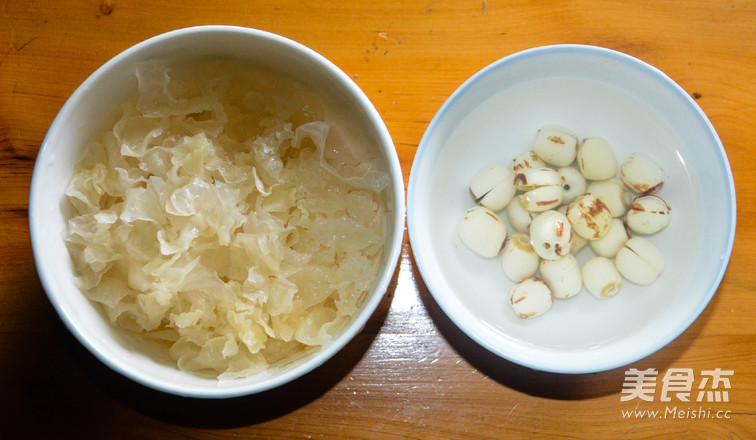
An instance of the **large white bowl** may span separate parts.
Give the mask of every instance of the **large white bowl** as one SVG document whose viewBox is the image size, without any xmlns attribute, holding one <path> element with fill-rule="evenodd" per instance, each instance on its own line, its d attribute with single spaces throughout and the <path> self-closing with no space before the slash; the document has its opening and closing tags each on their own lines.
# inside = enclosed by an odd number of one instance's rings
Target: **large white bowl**
<svg viewBox="0 0 756 440">
<path fill-rule="evenodd" d="M 655 352 L 682 333 L 700 314 L 714 294 L 726 270 L 733 243 L 736 220 L 734 184 L 725 151 L 711 123 L 689 95 L 661 71 L 633 57 L 607 49 L 580 45 L 558 45 L 532 49 L 508 56 L 481 70 L 455 91 L 433 118 L 418 148 L 409 179 L 407 217 L 410 240 L 418 268 L 433 297 L 453 322 L 475 341 L 501 357 L 538 370 L 563 373 L 595 372 L 627 365 Z M 649 238 L 665 253 L 668 265 L 654 285 L 642 287 L 626 281 L 619 295 L 609 300 L 597 300 L 586 292 L 567 300 L 557 300 L 549 313 L 531 320 L 516 318 L 506 301 L 513 284 L 504 274 L 498 259 L 484 259 L 473 254 L 460 240 L 455 229 L 465 210 L 474 204 L 468 189 L 469 180 L 477 170 L 497 162 L 508 163 L 518 154 L 530 149 L 537 130 L 546 124 L 558 124 L 571 128 L 580 136 L 599 135 L 608 140 L 620 162 L 637 150 L 652 156 L 666 171 L 667 179 L 660 193 L 672 205 L 672 220 L 668 228 Z M 577 259 L 582 261 L 593 251 L 585 248 Z"/>
<path fill-rule="evenodd" d="M 72 94 L 51 125 L 39 152 L 32 179 L 29 206 L 30 230 L 34 255 L 41 282 L 53 305 L 68 328 L 90 351 L 111 368 L 144 385 L 176 395 L 209 398 L 231 397 L 259 392 L 281 385 L 301 376 L 324 363 L 360 332 L 386 292 L 400 254 L 404 225 L 404 189 L 402 173 L 393 143 L 381 118 L 366 96 L 346 74 L 316 52 L 286 38 L 258 30 L 226 26 L 202 26 L 174 31 L 149 39 L 119 54 L 96 71 Z M 63 238 L 66 222 L 64 212 L 64 191 L 82 147 L 112 122 L 121 103 L 136 93 L 135 66 L 137 62 L 158 58 L 170 63 L 190 61 L 210 57 L 225 57 L 240 60 L 303 80 L 307 85 L 329 100 L 329 122 L 340 125 L 342 135 L 356 142 L 371 142 L 384 158 L 391 180 L 388 207 L 391 216 L 386 254 L 374 289 L 349 327 L 331 342 L 307 357 L 284 368 L 276 369 L 242 380 L 219 381 L 182 372 L 171 366 L 157 362 L 134 346 L 130 339 L 112 328 L 75 286 L 70 260 Z"/>
</svg>

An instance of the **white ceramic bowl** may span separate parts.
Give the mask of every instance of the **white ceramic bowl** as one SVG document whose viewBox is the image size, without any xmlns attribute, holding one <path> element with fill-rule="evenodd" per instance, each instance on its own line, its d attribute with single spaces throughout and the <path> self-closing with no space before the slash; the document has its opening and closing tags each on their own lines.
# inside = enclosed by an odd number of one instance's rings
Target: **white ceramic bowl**
<svg viewBox="0 0 756 440">
<path fill-rule="evenodd" d="M 714 294 L 726 270 L 733 243 L 736 219 L 734 184 L 725 151 L 711 123 L 689 95 L 661 71 L 633 57 L 607 49 L 578 45 L 558 45 L 532 49 L 508 56 L 481 70 L 456 90 L 435 115 L 419 146 L 409 178 L 407 222 L 413 252 L 423 279 L 441 308 L 469 337 L 501 357 L 538 370 L 563 373 L 595 372 L 627 365 L 655 352 L 682 333 L 700 314 Z M 665 253 L 668 265 L 654 285 L 643 287 L 625 281 L 621 292 L 613 299 L 597 300 L 585 291 L 569 300 L 558 300 L 547 314 L 528 320 L 516 318 L 506 301 L 513 284 L 504 274 L 498 259 L 484 259 L 473 254 L 460 240 L 455 229 L 465 210 L 474 204 L 468 189 L 469 179 L 479 169 L 497 162 L 509 163 L 517 154 L 530 150 L 537 130 L 546 124 L 559 124 L 570 128 L 583 138 L 595 134 L 608 140 L 620 162 L 636 150 L 651 155 L 666 171 L 667 179 L 660 193 L 672 206 L 672 220 L 668 228 L 649 238 Z M 577 260 L 584 260 L 593 250 L 584 248 Z"/>
<path fill-rule="evenodd" d="M 68 328 L 90 351 L 111 368 L 140 383 L 159 390 L 178 395 L 207 398 L 229 397 L 255 393 L 281 385 L 301 376 L 324 363 L 360 332 L 386 292 L 399 258 L 404 226 L 404 189 L 402 173 L 393 143 L 381 118 L 366 96 L 348 76 L 319 54 L 286 38 L 258 30 L 226 26 L 202 26 L 174 31 L 149 39 L 119 54 L 96 71 L 75 91 L 54 120 L 39 152 L 32 179 L 29 206 L 30 233 L 39 276 L 51 302 Z M 121 102 L 136 93 L 135 63 L 157 57 L 169 63 L 189 61 L 208 57 L 231 57 L 298 78 L 332 102 L 329 122 L 346 125 L 343 136 L 362 136 L 354 141 L 373 143 L 384 159 L 391 178 L 388 207 L 391 216 L 385 260 L 372 292 L 350 326 L 330 343 L 307 357 L 282 369 L 274 369 L 247 379 L 224 381 L 204 378 L 182 372 L 171 366 L 158 363 L 134 347 L 130 339 L 112 328 L 74 286 L 71 263 L 63 239 L 65 228 L 63 193 L 81 149 L 89 139 L 111 124 Z"/>
</svg>

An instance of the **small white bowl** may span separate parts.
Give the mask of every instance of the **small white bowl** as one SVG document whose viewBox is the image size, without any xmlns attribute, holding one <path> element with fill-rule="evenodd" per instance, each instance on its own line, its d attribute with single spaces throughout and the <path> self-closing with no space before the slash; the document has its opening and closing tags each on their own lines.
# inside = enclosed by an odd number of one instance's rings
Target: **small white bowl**
<svg viewBox="0 0 756 440">
<path fill-rule="evenodd" d="M 661 71 L 631 56 L 603 48 L 578 45 L 556 45 L 527 50 L 502 59 L 481 70 L 454 92 L 434 117 L 419 146 L 409 178 L 407 216 L 409 235 L 418 268 L 435 300 L 456 325 L 485 348 L 506 359 L 539 370 L 562 373 L 589 373 L 625 366 L 656 351 L 678 336 L 697 318 L 713 296 L 725 272 L 732 249 L 736 220 L 734 185 L 727 157 L 713 126 L 690 96 Z M 499 162 L 508 164 L 516 155 L 531 149 L 536 130 L 547 124 L 565 125 L 582 137 L 598 135 L 608 140 L 620 162 L 637 150 L 649 154 L 666 170 L 667 179 L 660 193 L 672 206 L 672 220 L 668 228 L 649 238 L 666 254 L 667 268 L 652 286 L 636 286 L 626 280 L 620 293 L 612 299 L 597 300 L 585 291 L 572 299 L 556 300 L 550 312 L 530 320 L 517 318 L 506 301 L 513 284 L 504 274 L 499 259 L 485 259 L 473 254 L 459 239 L 456 228 L 465 210 L 474 204 L 468 189 L 470 177 L 481 168 Z M 577 259 L 585 258 L 592 250 L 584 249 Z"/>
<path fill-rule="evenodd" d="M 113 58 L 92 74 L 69 98 L 51 125 L 40 150 L 34 169 L 30 192 L 29 217 L 33 251 L 40 279 L 51 301 L 64 323 L 83 345 L 108 366 L 141 384 L 172 394 L 203 398 L 224 398 L 256 393 L 290 382 L 324 363 L 349 342 L 363 327 L 375 310 L 388 288 L 400 254 L 404 225 L 404 189 L 402 173 L 393 143 L 383 121 L 367 97 L 349 77 L 332 63 L 309 48 L 278 35 L 246 28 L 226 26 L 202 26 L 173 31 L 139 43 Z M 220 381 L 182 372 L 173 366 L 157 362 L 135 347 L 131 339 L 110 326 L 75 286 L 71 263 L 63 238 L 66 227 L 64 212 L 64 192 L 82 146 L 112 123 L 121 103 L 136 93 L 135 64 L 146 60 L 158 58 L 169 64 L 204 59 L 210 57 L 226 57 L 240 60 L 303 80 L 312 89 L 333 102 L 329 122 L 350 124 L 345 136 L 362 136 L 357 140 L 371 142 L 382 155 L 391 179 L 387 208 L 390 218 L 385 257 L 373 290 L 347 329 L 328 344 L 305 358 L 283 368 L 274 369 L 246 379 Z"/>
</svg>

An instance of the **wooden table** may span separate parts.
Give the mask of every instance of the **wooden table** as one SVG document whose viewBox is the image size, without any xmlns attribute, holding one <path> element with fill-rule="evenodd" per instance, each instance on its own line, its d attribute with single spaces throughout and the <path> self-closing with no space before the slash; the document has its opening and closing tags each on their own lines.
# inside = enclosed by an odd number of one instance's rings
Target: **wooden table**
<svg viewBox="0 0 756 440">
<path fill-rule="evenodd" d="M 0 348 L 0 439 L 60 438 L 159 439 L 214 438 L 521 438 L 578 439 L 705 438 L 756 439 L 756 278 L 750 265 L 756 257 L 756 36 L 756 0 L 709 1 L 705 0 L 640 2 L 580 0 L 565 1 L 427 0 L 350 2 L 340 1 L 236 1 L 7 0 L 0 2 Z M 327 57 L 353 78 L 375 104 L 394 138 L 406 182 L 421 135 L 445 99 L 468 77 L 499 58 L 527 48 L 556 43 L 581 43 L 603 46 L 628 53 L 662 69 L 694 97 L 717 129 L 731 162 L 738 198 L 738 229 L 730 266 L 712 302 L 688 330 L 661 351 L 629 366 L 597 374 L 561 375 L 537 372 L 496 358 L 464 336 L 438 308 L 416 268 L 408 239 L 391 289 L 363 333 L 327 364 L 289 386 L 259 395 L 229 400 L 201 401 L 164 395 L 131 383 L 100 364 L 63 327 L 41 288 L 32 258 L 27 223 L 27 198 L 33 163 L 46 130 L 64 101 L 86 77 L 105 61 L 137 42 L 169 30 L 199 24 L 234 24 L 272 31 L 305 44 Z M 661 402 L 661 377 L 678 369 L 691 369 L 699 380 L 710 370 L 728 371 L 728 402 Z M 658 370 L 659 378 L 654 400 L 621 400 L 627 368 Z"/>
</svg>

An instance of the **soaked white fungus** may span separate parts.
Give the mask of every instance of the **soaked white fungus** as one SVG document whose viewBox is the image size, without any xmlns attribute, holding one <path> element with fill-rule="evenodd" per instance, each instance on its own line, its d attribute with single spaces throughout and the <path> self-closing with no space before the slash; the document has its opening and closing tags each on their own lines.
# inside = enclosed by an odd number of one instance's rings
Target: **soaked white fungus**
<svg viewBox="0 0 756 440">
<path fill-rule="evenodd" d="M 224 379 L 248 376 L 299 357 L 335 337 L 358 311 L 374 282 L 383 257 L 387 224 L 384 195 L 389 180 L 379 159 L 340 141 L 336 128 L 322 121 L 322 103 L 295 83 L 232 62 L 216 61 L 174 70 L 156 62 L 138 66 L 139 98 L 125 103 L 117 123 L 87 147 L 66 190 L 72 209 L 66 237 L 81 289 L 88 298 L 100 304 L 109 321 L 140 339 L 161 342 L 181 370 L 214 375 Z"/>
</svg>

